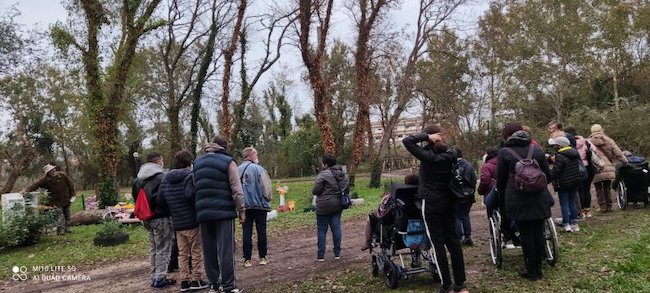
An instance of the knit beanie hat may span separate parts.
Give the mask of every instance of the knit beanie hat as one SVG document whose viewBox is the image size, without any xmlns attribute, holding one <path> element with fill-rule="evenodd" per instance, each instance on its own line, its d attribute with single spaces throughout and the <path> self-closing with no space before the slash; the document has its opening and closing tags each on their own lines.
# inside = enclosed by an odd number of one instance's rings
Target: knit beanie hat
<svg viewBox="0 0 650 293">
<path fill-rule="evenodd" d="M 601 125 L 599 124 L 594 124 L 593 126 L 592 124 L 590 131 L 591 129 L 591 133 L 599 132 L 603 132 L 603 129 Z"/>
</svg>

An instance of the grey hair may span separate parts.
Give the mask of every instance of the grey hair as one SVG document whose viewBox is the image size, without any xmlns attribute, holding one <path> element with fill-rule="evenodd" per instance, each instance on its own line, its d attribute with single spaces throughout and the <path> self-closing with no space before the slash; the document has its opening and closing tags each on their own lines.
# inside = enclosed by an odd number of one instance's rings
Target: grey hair
<svg viewBox="0 0 650 293">
<path fill-rule="evenodd" d="M 251 156 L 252 154 L 257 152 L 257 150 L 253 147 L 246 147 L 242 152 L 242 156 L 243 158 L 247 158 Z"/>
</svg>

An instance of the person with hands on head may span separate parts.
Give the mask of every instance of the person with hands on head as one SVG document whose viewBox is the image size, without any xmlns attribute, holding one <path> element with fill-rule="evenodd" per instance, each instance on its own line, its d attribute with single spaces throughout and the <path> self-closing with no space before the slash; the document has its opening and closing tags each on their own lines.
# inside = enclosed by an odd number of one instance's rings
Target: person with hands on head
<svg viewBox="0 0 650 293">
<path fill-rule="evenodd" d="M 449 150 L 445 143 L 441 127 L 434 125 L 428 125 L 423 129 L 423 133 L 406 137 L 402 141 L 407 150 L 420 161 L 418 194 L 416 198 L 421 201 L 421 210 L 427 236 L 433 247 L 434 257 L 441 283 L 439 291 L 443 293 L 452 292 L 467 292 L 466 285 L 466 275 L 462 248 L 456 232 L 456 219 L 453 194 L 449 186 L 451 180 L 453 164 L 457 161 L 457 155 L 453 150 Z M 449 253 L 451 260 L 454 279 L 454 285 L 452 283 L 446 249 Z M 429 142 L 422 147 L 417 144 L 422 142 Z"/>
<path fill-rule="evenodd" d="M 204 267 L 210 283 L 210 292 L 229 292 L 234 293 L 242 291 L 236 285 L 234 266 L 235 227 L 234 220 L 239 214 L 239 223 L 244 225 L 246 218 L 242 187 L 239 174 L 235 160 L 227 151 L 229 144 L 223 137 L 217 135 L 204 148 L 205 154 L 194 160 L 193 167 L 195 204 L 203 248 Z"/>
</svg>

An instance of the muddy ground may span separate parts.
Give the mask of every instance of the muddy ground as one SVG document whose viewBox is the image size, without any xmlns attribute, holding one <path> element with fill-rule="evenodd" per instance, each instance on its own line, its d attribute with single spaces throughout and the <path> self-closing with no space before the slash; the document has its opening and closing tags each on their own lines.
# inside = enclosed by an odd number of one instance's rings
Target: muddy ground
<svg viewBox="0 0 650 293">
<path fill-rule="evenodd" d="M 370 277 L 370 256 L 368 252 L 362 252 L 360 249 L 364 236 L 365 219 L 357 219 L 344 222 L 343 227 L 342 258 L 336 261 L 331 251 L 331 233 L 328 233 L 328 250 L 325 262 L 315 262 L 316 250 L 316 237 L 315 228 L 308 228 L 284 233 L 280 235 L 270 235 L 268 247 L 270 263 L 266 266 L 258 265 L 255 259 L 253 268 L 242 268 L 241 243 L 237 242 L 236 271 L 237 285 L 249 292 L 265 292 L 267 287 L 280 283 L 298 281 L 312 275 L 327 274 L 347 268 L 367 269 Z M 10 281 L 1 284 L 0 292 L 150 292 L 155 290 L 150 289 L 148 259 L 143 257 L 115 262 L 78 266 L 76 273 L 91 277 L 89 281 L 66 281 L 46 282 L 30 280 L 20 282 Z M 490 254 L 487 239 L 487 220 L 484 207 L 476 203 L 470 215 L 473 229 L 474 246 L 464 248 L 464 252 L 468 282 L 494 272 L 494 268 L 489 261 Z M 168 289 L 154 291 L 161 292 L 179 292 L 179 284 Z M 558 203 L 553 208 L 554 217 L 560 216 Z M 169 278 L 177 278 L 177 273 L 169 274 Z M 256 248 L 252 251 L 255 258 Z"/>
</svg>

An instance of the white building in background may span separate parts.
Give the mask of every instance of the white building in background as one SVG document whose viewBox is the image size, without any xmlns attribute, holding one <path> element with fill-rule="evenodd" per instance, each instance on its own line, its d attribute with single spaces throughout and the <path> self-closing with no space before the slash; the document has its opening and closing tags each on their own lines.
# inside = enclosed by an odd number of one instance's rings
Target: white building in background
<svg viewBox="0 0 650 293">
<path fill-rule="evenodd" d="M 397 124 L 394 130 L 393 129 L 392 137 L 395 142 L 401 142 L 406 136 L 419 133 L 422 129 L 423 125 L 423 117 L 413 117 L 411 118 L 403 118 L 399 119 Z M 371 129 L 374 141 L 376 144 L 380 143 L 384 135 L 384 129 L 381 121 L 375 121 L 371 123 Z"/>
</svg>

